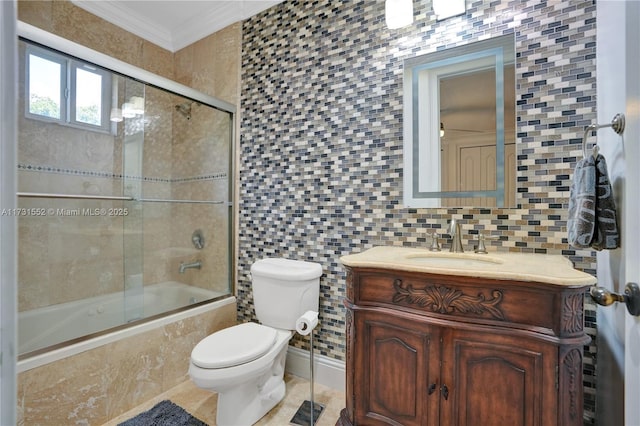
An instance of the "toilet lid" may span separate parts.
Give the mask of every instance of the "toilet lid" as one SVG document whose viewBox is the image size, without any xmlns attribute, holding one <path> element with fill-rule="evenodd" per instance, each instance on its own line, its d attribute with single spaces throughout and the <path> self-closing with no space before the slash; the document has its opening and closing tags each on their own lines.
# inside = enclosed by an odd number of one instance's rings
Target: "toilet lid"
<svg viewBox="0 0 640 426">
<path fill-rule="evenodd" d="M 243 364 L 254 360 L 265 354 L 274 344 L 278 333 L 275 329 L 252 322 L 248 322 L 221 330 L 207 337 L 198 343 L 192 351 L 191 358 L 194 364 L 202 368 L 224 368 Z"/>
</svg>

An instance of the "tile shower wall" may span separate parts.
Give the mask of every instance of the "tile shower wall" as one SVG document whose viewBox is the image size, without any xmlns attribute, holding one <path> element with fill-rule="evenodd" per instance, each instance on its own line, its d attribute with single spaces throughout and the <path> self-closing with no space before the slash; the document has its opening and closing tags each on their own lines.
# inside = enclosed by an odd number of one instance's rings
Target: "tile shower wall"
<svg viewBox="0 0 640 426">
<path fill-rule="evenodd" d="M 244 22 L 243 30 L 242 63 L 238 293 L 240 320 L 255 319 L 249 272 L 250 264 L 265 256 L 280 256 L 318 262 L 323 266 L 318 351 L 339 360 L 345 359 L 344 310 L 345 274 L 338 257 L 379 245 L 425 246 L 429 229 L 443 235 L 448 219 L 457 218 L 463 225 L 465 246 L 470 246 L 478 231 L 500 236 L 500 241 L 492 241 L 490 250 L 566 254 L 578 268 L 595 274 L 594 252 L 573 250 L 566 242 L 567 203 L 573 167 L 579 157 L 582 129 L 595 118 L 595 5 L 593 1 L 467 1 L 467 14 L 436 23 L 429 1 L 414 1 L 414 24 L 399 30 L 388 30 L 384 23 L 384 1 L 312 1 L 286 1 Z M 514 33 L 516 41 L 518 193 L 516 209 L 408 209 L 402 206 L 402 60 L 480 39 Z M 590 423 L 594 415 L 594 346 L 585 348 L 585 422 Z M 595 332 L 595 308 L 587 302 L 587 328 L 592 337 Z M 293 345 L 306 348 L 306 340 L 295 339 Z"/>
</svg>

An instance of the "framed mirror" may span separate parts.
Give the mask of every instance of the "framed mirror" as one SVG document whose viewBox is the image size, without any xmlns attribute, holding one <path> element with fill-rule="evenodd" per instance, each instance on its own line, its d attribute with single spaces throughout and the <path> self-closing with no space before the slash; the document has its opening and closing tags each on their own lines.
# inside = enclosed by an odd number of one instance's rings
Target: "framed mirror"
<svg viewBox="0 0 640 426">
<path fill-rule="evenodd" d="M 413 208 L 446 207 L 516 207 L 515 92 L 515 40 L 510 34 L 404 60 L 404 206 Z"/>
</svg>

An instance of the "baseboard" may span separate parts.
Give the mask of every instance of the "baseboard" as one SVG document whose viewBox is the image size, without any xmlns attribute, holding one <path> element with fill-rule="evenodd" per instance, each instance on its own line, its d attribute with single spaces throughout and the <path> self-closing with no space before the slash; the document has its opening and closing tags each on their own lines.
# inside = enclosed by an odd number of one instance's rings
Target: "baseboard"
<svg viewBox="0 0 640 426">
<path fill-rule="evenodd" d="M 343 392 L 345 391 L 345 365 L 343 361 L 339 361 L 320 354 L 314 353 L 314 365 L 315 369 L 314 380 L 315 382 Z M 287 354 L 286 365 L 285 369 L 289 373 L 306 379 L 310 379 L 310 356 L 308 351 L 289 346 Z"/>
</svg>

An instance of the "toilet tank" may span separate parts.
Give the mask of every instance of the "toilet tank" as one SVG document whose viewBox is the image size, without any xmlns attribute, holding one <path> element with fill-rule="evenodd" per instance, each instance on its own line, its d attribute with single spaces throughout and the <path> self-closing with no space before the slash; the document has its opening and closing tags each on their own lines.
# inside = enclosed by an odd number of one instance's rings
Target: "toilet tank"
<svg viewBox="0 0 640 426">
<path fill-rule="evenodd" d="M 293 260 L 282 258 L 265 258 L 254 263 L 251 268 L 252 285 L 256 315 L 259 321 L 265 325 L 280 329 L 295 330 L 296 320 L 308 310 L 318 311 L 319 305 L 319 285 L 322 268 L 319 263 Z"/>
</svg>

